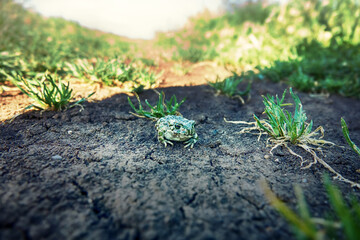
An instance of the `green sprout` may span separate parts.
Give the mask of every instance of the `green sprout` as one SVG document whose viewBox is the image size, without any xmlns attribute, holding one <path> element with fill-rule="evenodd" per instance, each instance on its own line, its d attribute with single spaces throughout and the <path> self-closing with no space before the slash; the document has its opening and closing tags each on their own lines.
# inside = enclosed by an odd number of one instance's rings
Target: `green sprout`
<svg viewBox="0 0 360 240">
<path fill-rule="evenodd" d="M 295 192 L 298 202 L 299 215 L 290 208 L 273 193 L 265 181 L 262 181 L 261 183 L 264 193 L 266 197 L 269 201 L 272 206 L 282 215 L 286 218 L 286 219 L 293 227 L 297 236 L 302 234 L 307 237 L 303 239 L 316 239 L 317 233 L 315 224 L 312 220 L 306 203 L 301 188 L 297 185 L 295 185 Z"/>
<path fill-rule="evenodd" d="M 272 205 L 292 226 L 297 239 L 311 239 L 315 240 L 326 239 L 337 239 L 336 234 L 340 234 L 347 237 L 344 239 L 349 239 L 353 240 L 357 239 L 360 234 L 360 203 L 354 199 L 349 206 L 345 201 L 341 193 L 337 187 L 332 184 L 328 177 L 324 177 L 324 181 L 331 207 L 334 211 L 337 219 L 329 220 L 322 218 L 317 218 L 311 217 L 311 215 L 305 200 L 303 192 L 300 186 L 296 185 L 294 189 L 298 204 L 298 214 L 294 211 L 278 198 L 270 189 L 264 180 L 262 183 L 262 187 L 264 190 L 265 195 Z"/>
<path fill-rule="evenodd" d="M 165 102 L 165 96 L 164 92 L 160 92 L 162 93 L 158 93 L 159 97 L 159 98 L 156 105 L 152 106 L 146 99 L 145 101 L 146 105 L 150 108 L 150 111 L 145 111 L 140 101 L 140 100 L 139 96 L 135 93 L 135 95 L 137 99 L 139 104 L 139 108 L 137 109 L 132 102 L 128 96 L 128 101 L 131 108 L 136 112 L 131 114 L 136 115 L 134 116 L 149 118 L 155 120 L 155 121 L 160 118 L 169 115 L 182 115 L 177 111 L 186 99 L 185 98 L 180 102 L 178 104 L 176 96 L 174 94 L 170 99 L 170 100 Z"/>
<path fill-rule="evenodd" d="M 286 90 L 284 92 L 280 100 L 276 95 L 276 99 L 272 96 L 263 97 L 263 102 L 265 106 L 265 113 L 268 117 L 268 120 L 261 121 L 255 114 L 254 117 L 258 126 L 272 137 L 275 139 L 279 139 L 289 141 L 294 144 L 301 142 L 303 138 L 309 139 L 313 124 L 312 120 L 309 124 L 306 122 L 307 118 L 305 113 L 303 110 L 299 97 L 294 94 L 290 87 L 290 93 L 295 103 L 295 111 L 293 115 L 282 107 L 287 106 L 293 104 L 284 104 L 283 102 L 285 98 Z M 322 127 L 317 128 L 319 129 L 323 133 Z M 326 143 L 321 141 L 320 141 L 322 143 Z M 316 143 L 319 141 L 315 141 Z"/>
<path fill-rule="evenodd" d="M 251 83 L 248 84 L 246 89 L 243 91 L 239 91 L 238 89 L 238 85 L 244 80 L 243 76 L 240 76 L 233 72 L 234 75 L 224 79 L 224 80 L 220 81 L 218 77 L 215 82 L 208 82 L 209 85 L 216 90 L 216 94 L 222 94 L 227 96 L 230 98 L 237 98 L 244 104 L 245 102 L 242 96 L 248 95 L 250 91 L 251 87 Z"/>
<path fill-rule="evenodd" d="M 67 63 L 66 64 L 70 72 L 74 77 L 87 80 L 91 82 L 99 82 L 104 84 L 108 86 L 112 86 L 116 85 L 116 81 L 120 82 L 131 81 L 134 77 L 135 68 L 130 65 L 125 64 L 118 59 L 113 59 L 109 61 L 106 61 L 99 58 L 91 62 L 85 59 L 78 59 L 75 64 Z"/>
<path fill-rule="evenodd" d="M 263 102 L 265 106 L 264 114 L 265 113 L 269 119 L 261 120 L 254 114 L 255 122 L 233 121 L 224 121 L 236 124 L 241 124 L 254 125 L 251 127 L 243 128 L 240 132 L 240 134 L 249 133 L 254 130 L 259 131 L 259 139 L 263 133 L 269 135 L 267 141 L 272 147 L 269 154 L 278 147 L 283 147 L 287 149 L 289 153 L 301 159 L 301 166 L 303 166 L 307 161 L 300 155 L 296 153 L 289 147 L 289 143 L 302 149 L 311 154 L 314 160 L 302 168 L 304 169 L 309 168 L 314 164 L 319 163 L 335 175 L 334 178 L 350 184 L 355 187 L 360 188 L 360 184 L 354 182 L 344 177 L 336 171 L 328 164 L 324 160 L 317 156 L 316 151 L 321 151 L 321 147 L 328 145 L 336 145 L 333 143 L 322 139 L 324 136 L 324 130 L 321 125 L 312 132 L 313 122 L 311 121 L 310 123 L 306 122 L 307 118 L 302 106 L 301 102 L 298 96 L 293 93 L 292 88 L 290 88 L 290 93 L 295 103 L 295 111 L 293 115 L 283 107 L 293 105 L 288 103 L 283 103 L 285 98 L 286 90 L 284 92 L 281 99 L 271 96 L 263 97 Z"/>
<path fill-rule="evenodd" d="M 49 73 L 45 73 L 42 80 L 33 79 L 33 80 L 24 79 L 24 78 L 18 75 L 18 80 L 22 85 L 14 81 L 14 84 L 25 94 L 34 100 L 35 104 L 29 105 L 26 109 L 32 108 L 33 107 L 40 110 L 44 110 L 46 109 L 56 111 L 60 111 L 66 108 L 74 97 L 73 91 L 70 87 L 69 81 L 66 86 L 58 77 L 57 82 Z M 93 92 L 86 97 L 79 100 L 71 105 L 70 107 L 80 104 L 84 102 L 96 92 Z"/>
<path fill-rule="evenodd" d="M 342 117 L 341 119 L 341 123 L 343 134 L 347 142 L 350 146 L 356 153 L 360 155 L 360 150 L 350 138 L 349 135 L 349 131 L 346 123 L 344 119 Z"/>
</svg>

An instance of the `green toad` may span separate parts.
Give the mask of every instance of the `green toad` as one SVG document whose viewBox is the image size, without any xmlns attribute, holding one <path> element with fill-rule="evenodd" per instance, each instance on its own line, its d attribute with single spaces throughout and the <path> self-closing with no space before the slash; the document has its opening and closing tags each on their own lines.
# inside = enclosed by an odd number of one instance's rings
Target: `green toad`
<svg viewBox="0 0 360 240">
<path fill-rule="evenodd" d="M 185 141 L 185 148 L 190 146 L 192 148 L 198 139 L 198 135 L 195 131 L 195 121 L 187 119 L 181 116 L 169 115 L 157 120 L 155 127 L 157 131 L 158 135 L 158 141 L 163 143 L 166 148 L 167 144 L 173 145 L 172 141 Z"/>
</svg>

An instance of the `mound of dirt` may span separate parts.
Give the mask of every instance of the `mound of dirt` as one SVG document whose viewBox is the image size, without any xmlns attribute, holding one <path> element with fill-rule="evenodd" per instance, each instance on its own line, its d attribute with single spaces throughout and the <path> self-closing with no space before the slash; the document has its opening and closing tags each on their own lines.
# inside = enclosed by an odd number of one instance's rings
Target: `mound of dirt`
<svg viewBox="0 0 360 240">
<path fill-rule="evenodd" d="M 288 153 L 286 149 L 277 149 L 271 156 L 264 136 L 258 142 L 255 134 L 240 135 L 241 126 L 224 122 L 224 117 L 229 120 L 253 121 L 252 115 L 262 116 L 263 107 L 261 94 L 281 94 L 287 86 L 263 82 L 253 84 L 251 100 L 243 106 L 239 101 L 222 96 L 216 96 L 208 86 L 171 87 L 162 89 L 168 98 L 174 93 L 180 99 L 187 99 L 180 109 L 184 117 L 195 120 L 199 141 L 192 149 L 184 149 L 182 143 L 175 143 L 173 147 L 165 147 L 158 143 L 153 121 L 133 116 L 125 94 L 119 94 L 98 102 L 85 103 L 83 111 L 76 107 L 63 112 L 28 112 L 0 126 L 0 239 L 291 239 L 293 235 L 288 224 L 268 203 L 258 182 L 264 178 L 276 194 L 291 207 L 297 205 L 292 185 L 298 184 L 302 187 L 313 216 L 324 216 L 330 209 L 322 181 L 323 173 L 329 172 L 319 164 L 307 169 L 301 169 L 299 159 Z M 359 143 L 360 135 L 360 100 L 333 96 L 328 98 L 299 93 L 305 110 L 315 127 L 322 125 L 325 130 L 325 139 L 346 147 L 341 131 L 340 117 L 346 117 L 352 139 Z M 360 178 L 356 170 L 360 168 L 359 157 L 348 148 L 331 147 L 323 150 L 322 158 L 336 170 L 353 181 L 360 182 Z M 359 196 L 359 190 L 351 188 L 347 183 L 335 182 L 345 196 L 354 195 Z M 155 103 L 159 96 L 150 90 L 139 95 L 142 100 L 148 99 L 150 103 Z M 310 161 L 311 157 L 298 149 L 292 148 Z"/>
</svg>

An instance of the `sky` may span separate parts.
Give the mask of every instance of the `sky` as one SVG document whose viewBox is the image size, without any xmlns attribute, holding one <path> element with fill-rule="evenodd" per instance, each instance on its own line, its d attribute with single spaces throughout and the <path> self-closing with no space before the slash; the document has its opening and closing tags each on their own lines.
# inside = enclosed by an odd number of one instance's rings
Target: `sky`
<svg viewBox="0 0 360 240">
<path fill-rule="evenodd" d="M 26 8 L 31 8 L 42 15 L 48 17 L 62 17 L 66 19 L 75 21 L 82 25 L 90 28 L 112 33 L 132 38 L 152 39 L 157 31 L 164 31 L 178 29 L 185 25 L 188 18 L 195 15 L 205 9 L 215 12 L 221 9 L 222 0 L 19 0 L 16 2 L 21 2 Z"/>
</svg>

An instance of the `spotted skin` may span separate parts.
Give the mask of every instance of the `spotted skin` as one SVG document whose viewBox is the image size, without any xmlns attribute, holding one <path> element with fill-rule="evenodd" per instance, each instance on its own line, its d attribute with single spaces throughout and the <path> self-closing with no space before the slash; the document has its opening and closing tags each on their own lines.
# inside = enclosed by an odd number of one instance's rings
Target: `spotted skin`
<svg viewBox="0 0 360 240">
<path fill-rule="evenodd" d="M 187 119 L 181 116 L 168 115 L 159 119 L 158 120 L 155 125 L 156 130 L 158 134 L 158 141 L 166 146 L 168 144 L 173 145 L 172 141 L 179 141 L 184 142 L 185 148 L 188 147 L 193 148 L 194 144 L 198 141 L 198 136 L 195 130 L 195 121 Z"/>
</svg>

